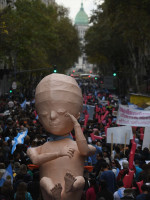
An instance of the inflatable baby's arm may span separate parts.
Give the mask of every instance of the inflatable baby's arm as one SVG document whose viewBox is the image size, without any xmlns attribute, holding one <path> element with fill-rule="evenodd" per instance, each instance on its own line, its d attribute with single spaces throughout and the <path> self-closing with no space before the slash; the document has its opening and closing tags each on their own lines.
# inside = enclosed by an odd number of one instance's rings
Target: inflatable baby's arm
<svg viewBox="0 0 150 200">
<path fill-rule="evenodd" d="M 61 150 L 61 151 L 50 153 L 41 153 L 41 150 L 42 146 L 38 146 L 40 147 L 30 148 L 27 150 L 27 153 L 31 160 L 33 164 L 40 165 L 46 162 L 51 161 L 60 157 L 67 156 L 70 158 L 72 158 L 74 153 L 74 150 L 73 149 L 66 146 L 62 149 Z"/>
<path fill-rule="evenodd" d="M 68 117 L 69 115 L 74 125 L 75 135 L 76 141 L 79 151 L 82 154 L 80 155 L 87 156 L 94 154 L 96 150 L 96 148 L 89 145 L 88 145 L 85 137 L 82 131 L 81 127 L 76 118 L 72 115 L 68 113 L 67 112 Z"/>
</svg>

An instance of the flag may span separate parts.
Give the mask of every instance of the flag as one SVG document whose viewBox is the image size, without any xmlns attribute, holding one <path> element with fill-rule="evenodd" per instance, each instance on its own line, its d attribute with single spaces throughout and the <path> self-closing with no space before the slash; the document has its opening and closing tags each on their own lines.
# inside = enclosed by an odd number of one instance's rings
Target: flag
<svg viewBox="0 0 150 200">
<path fill-rule="evenodd" d="M 12 185 L 13 183 L 13 173 L 11 164 L 9 164 L 5 172 L 0 180 L 0 186 L 1 188 L 6 180 L 11 180 Z"/>
<path fill-rule="evenodd" d="M 34 99 L 30 102 L 33 104 L 35 104 L 35 99 Z"/>
<path fill-rule="evenodd" d="M 28 129 L 26 129 L 26 130 L 20 133 L 18 133 L 18 134 L 14 139 L 14 143 L 12 149 L 11 154 L 13 154 L 16 148 L 17 144 L 23 144 L 24 143 L 24 139 L 26 136 L 28 132 Z"/>
<path fill-rule="evenodd" d="M 20 104 L 20 105 L 22 109 L 26 109 L 26 98 L 22 104 Z"/>
<path fill-rule="evenodd" d="M 9 137 L 5 137 L 5 142 L 7 142 L 10 138 Z"/>
</svg>

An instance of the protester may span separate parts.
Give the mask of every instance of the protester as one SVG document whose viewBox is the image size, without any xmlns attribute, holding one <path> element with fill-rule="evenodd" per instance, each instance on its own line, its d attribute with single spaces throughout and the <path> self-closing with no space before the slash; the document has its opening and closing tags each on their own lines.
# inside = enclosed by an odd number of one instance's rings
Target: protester
<svg viewBox="0 0 150 200">
<path fill-rule="evenodd" d="M 133 189 L 129 188 L 126 188 L 124 191 L 124 195 L 121 199 L 121 200 L 125 199 L 123 200 L 135 200 Z"/>
<path fill-rule="evenodd" d="M 100 181 L 102 180 L 106 181 L 107 189 L 113 194 L 116 190 L 116 178 L 114 173 L 110 170 L 109 169 L 109 165 L 107 163 L 103 163 L 102 168 L 102 172 L 100 176 Z"/>
<path fill-rule="evenodd" d="M 128 166 L 129 168 L 129 164 L 128 161 L 124 160 L 122 163 L 123 169 L 121 170 L 120 171 L 117 177 L 117 181 L 122 180 L 123 180 L 124 177 L 127 173 L 128 175 L 129 170 Z"/>
<path fill-rule="evenodd" d="M 90 186 L 86 192 L 86 200 L 96 200 L 96 196 L 99 191 L 99 189 L 96 179 L 92 178 L 88 181 L 90 182 Z"/>
<path fill-rule="evenodd" d="M 15 194 L 14 195 L 14 200 L 32 200 L 32 197 L 30 193 L 28 192 L 27 191 L 27 184 L 24 182 L 20 182 L 17 187 L 17 190 Z"/>
<path fill-rule="evenodd" d="M 143 171 L 139 166 L 140 164 L 139 160 L 135 160 L 135 167 L 136 171 L 135 176 L 135 180 L 138 181 L 140 173 Z"/>
<path fill-rule="evenodd" d="M 95 166 L 97 162 L 97 154 L 102 152 L 102 148 L 100 147 L 96 144 L 97 142 L 96 141 L 92 141 L 92 145 L 96 148 L 96 151 L 94 155 L 90 156 L 92 161 L 92 165 Z"/>
<path fill-rule="evenodd" d="M 97 155 L 97 162 L 95 166 L 94 167 L 93 172 L 95 175 L 96 178 L 99 174 L 101 170 L 103 163 L 107 163 L 106 162 L 103 158 L 103 153 L 102 152 L 98 154 Z"/>
<path fill-rule="evenodd" d="M 121 169 L 121 167 L 118 161 L 119 160 L 112 160 L 111 163 L 112 170 L 114 173 L 117 179 L 117 177 Z"/>
<path fill-rule="evenodd" d="M 30 192 L 31 196 L 32 196 L 33 200 L 38 200 L 38 199 L 40 195 L 40 184 L 39 179 L 40 181 L 39 172 L 37 169 L 33 174 L 33 180 L 29 182 L 27 186 L 28 192 Z"/>
<path fill-rule="evenodd" d="M 13 200 L 14 199 L 13 194 L 13 188 L 10 180 L 6 180 L 0 190 L 0 200 Z"/>
<path fill-rule="evenodd" d="M 150 193 L 149 195 L 150 190 L 150 186 L 149 186 L 145 184 L 144 184 L 141 186 L 142 194 L 137 195 L 136 200 L 148 200 L 150 197 Z"/>
<path fill-rule="evenodd" d="M 101 180 L 100 183 L 100 191 L 97 195 L 97 200 L 113 200 L 114 198 L 113 199 L 113 195 L 107 188 L 107 184 L 105 180 Z"/>
<path fill-rule="evenodd" d="M 124 198 L 124 192 L 125 188 L 124 187 L 123 181 L 119 181 L 117 182 L 118 190 L 114 193 L 113 197 L 114 195 L 114 200 L 120 200 L 123 196 Z"/>
</svg>

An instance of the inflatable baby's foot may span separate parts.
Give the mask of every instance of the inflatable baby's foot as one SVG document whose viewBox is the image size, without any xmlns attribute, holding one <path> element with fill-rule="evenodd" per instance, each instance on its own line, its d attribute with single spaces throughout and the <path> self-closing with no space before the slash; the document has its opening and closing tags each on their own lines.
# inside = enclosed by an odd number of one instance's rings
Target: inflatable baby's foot
<svg viewBox="0 0 150 200">
<path fill-rule="evenodd" d="M 74 182 L 76 181 L 75 177 L 70 173 L 66 173 L 65 178 L 64 176 L 65 184 L 65 192 L 67 193 L 71 191 L 72 191 Z"/>
<path fill-rule="evenodd" d="M 62 187 L 61 184 L 56 184 L 50 191 L 52 196 L 54 200 L 60 200 L 61 198 Z"/>
</svg>

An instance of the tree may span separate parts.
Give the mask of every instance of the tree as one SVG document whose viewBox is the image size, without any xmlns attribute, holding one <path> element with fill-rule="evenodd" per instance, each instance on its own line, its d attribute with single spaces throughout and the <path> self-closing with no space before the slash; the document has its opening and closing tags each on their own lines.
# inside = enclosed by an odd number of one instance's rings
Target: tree
<svg viewBox="0 0 150 200">
<path fill-rule="evenodd" d="M 86 46 L 86 50 L 88 57 L 91 61 L 99 66 L 101 71 L 105 74 L 109 71 L 110 73 L 114 68 L 120 73 L 118 73 L 120 80 L 128 80 L 129 86 L 135 86 L 135 91 L 139 91 L 139 86 L 142 79 L 141 71 L 146 69 L 146 64 L 149 60 L 150 54 L 150 48 L 149 44 L 150 40 L 150 4 L 148 0 L 139 1 L 137 0 L 130 1 L 130 0 L 123 1 L 121 0 L 106 0 L 103 4 L 98 6 L 97 10 L 93 14 L 91 21 L 93 25 L 88 31 L 86 37 L 87 44 Z M 124 81 L 123 86 L 126 81 Z"/>
<path fill-rule="evenodd" d="M 67 68 L 71 66 L 78 57 L 79 51 L 79 43 L 78 39 L 77 32 L 68 17 L 66 9 L 57 5 L 49 5 L 48 7 L 39 0 L 17 0 L 15 4 L 16 9 L 6 8 L 2 16 L 2 20 L 6 23 L 8 34 L 2 38 L 2 42 L 0 45 L 0 57 L 5 57 L 6 62 L 10 69 L 15 67 L 19 70 L 28 70 L 44 68 L 48 67 L 52 73 L 53 65 L 58 65 L 57 68 L 63 73 Z M 6 52 L 3 55 L 2 52 Z"/>
</svg>

